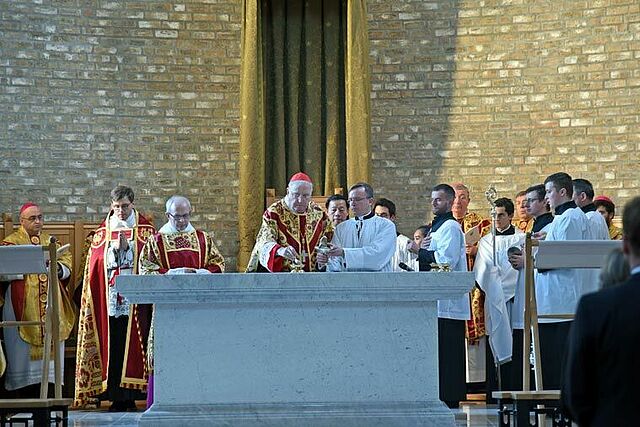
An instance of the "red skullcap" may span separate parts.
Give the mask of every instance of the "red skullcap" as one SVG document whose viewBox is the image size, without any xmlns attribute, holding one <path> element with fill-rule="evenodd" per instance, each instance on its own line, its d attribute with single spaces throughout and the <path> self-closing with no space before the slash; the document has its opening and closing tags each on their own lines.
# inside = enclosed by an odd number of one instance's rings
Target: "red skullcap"
<svg viewBox="0 0 640 427">
<path fill-rule="evenodd" d="M 604 195 L 600 195 L 600 196 L 595 197 L 593 201 L 596 202 L 600 201 L 607 202 L 615 206 L 615 205 L 612 200 L 608 197 Z"/>
<path fill-rule="evenodd" d="M 310 177 L 304 173 L 302 172 L 298 172 L 292 176 L 289 182 L 298 181 L 303 181 L 307 182 L 311 184 L 312 182 Z"/>
<path fill-rule="evenodd" d="M 19 213 L 21 214 L 27 209 L 31 207 L 37 207 L 39 206 L 34 203 L 30 202 L 26 202 L 28 203 L 23 204 L 20 209 Z"/>
</svg>

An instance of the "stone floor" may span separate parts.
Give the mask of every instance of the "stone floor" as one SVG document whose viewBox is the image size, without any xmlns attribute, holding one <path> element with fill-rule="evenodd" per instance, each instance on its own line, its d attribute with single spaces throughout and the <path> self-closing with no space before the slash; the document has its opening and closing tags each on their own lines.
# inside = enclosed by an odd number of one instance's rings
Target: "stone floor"
<svg viewBox="0 0 640 427">
<path fill-rule="evenodd" d="M 138 421 L 142 413 L 142 408 L 139 412 L 109 413 L 106 409 L 96 410 L 82 411 L 70 411 L 69 426 L 83 427 L 86 426 L 115 426 L 128 427 L 137 426 Z M 494 404 L 487 407 L 484 403 L 463 403 L 460 408 L 454 410 L 455 418 L 457 427 L 493 427 L 498 425 L 497 412 L 497 408 Z"/>
</svg>

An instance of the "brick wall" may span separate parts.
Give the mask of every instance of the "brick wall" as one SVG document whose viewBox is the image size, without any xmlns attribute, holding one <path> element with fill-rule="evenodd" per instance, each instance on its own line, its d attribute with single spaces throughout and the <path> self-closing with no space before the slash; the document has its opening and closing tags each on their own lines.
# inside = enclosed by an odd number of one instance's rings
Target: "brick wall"
<svg viewBox="0 0 640 427">
<path fill-rule="evenodd" d="M 240 45 L 241 3 L 234 0 L 202 1 L 103 1 L 97 2 L 51 1 L 40 2 L 13 0 L 0 3 L 0 44 L 0 211 L 16 212 L 19 205 L 27 199 L 41 203 L 48 220 L 102 219 L 107 211 L 109 190 L 120 182 L 134 187 L 137 205 L 141 210 L 154 212 L 160 226 L 163 222 L 164 202 L 169 195 L 179 193 L 189 196 L 195 208 L 194 224 L 215 232 L 217 242 L 232 267 L 237 250 L 236 215 Z"/>
<path fill-rule="evenodd" d="M 399 207 L 400 229 L 408 234 L 426 216 L 426 189 L 439 182 L 465 181 L 472 190 L 471 209 L 487 215 L 489 209 L 482 193 L 492 183 L 501 195 L 512 197 L 516 192 L 542 180 L 550 173 L 563 170 L 574 176 L 591 180 L 597 192 L 609 194 L 621 207 L 631 196 L 639 194 L 640 177 L 640 3 L 634 0 L 623 0 L 532 2 L 524 0 L 452 1 L 404 1 L 374 0 L 369 3 L 373 80 L 373 121 L 374 183 L 380 194 L 395 200 Z"/>
<path fill-rule="evenodd" d="M 372 71 L 373 184 L 379 194 L 398 203 L 401 231 L 409 233 L 428 216 L 426 189 L 439 182 L 465 181 L 472 189 L 472 210 L 488 212 L 481 193 L 493 183 L 502 195 L 510 195 L 560 169 L 593 181 L 598 191 L 611 195 L 620 205 L 638 192 L 640 154 L 640 12 L 637 0 L 620 0 L 533 2 L 522 0 L 455 1 L 368 0 Z M 230 267 L 234 268 L 237 249 L 237 173 L 241 0 L 76 2 L 15 0 L 0 3 L 0 211 L 15 211 L 25 199 L 39 201 L 50 220 L 101 219 L 106 212 L 109 190 L 118 183 L 127 183 L 136 189 L 138 206 L 161 220 L 164 200 L 176 191 L 192 198 L 196 211 L 194 224 L 213 231 Z"/>
</svg>

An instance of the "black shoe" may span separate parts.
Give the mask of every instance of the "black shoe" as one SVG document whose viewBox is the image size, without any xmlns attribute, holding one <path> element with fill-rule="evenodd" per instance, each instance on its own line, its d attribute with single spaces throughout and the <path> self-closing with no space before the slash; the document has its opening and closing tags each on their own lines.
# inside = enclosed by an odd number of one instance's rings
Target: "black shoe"
<svg viewBox="0 0 640 427">
<path fill-rule="evenodd" d="M 114 401 L 107 411 L 112 412 L 124 412 L 127 410 L 126 401 Z"/>
<path fill-rule="evenodd" d="M 134 400 L 126 400 L 124 403 L 126 411 L 133 412 L 137 412 L 137 408 L 136 404 Z"/>
</svg>

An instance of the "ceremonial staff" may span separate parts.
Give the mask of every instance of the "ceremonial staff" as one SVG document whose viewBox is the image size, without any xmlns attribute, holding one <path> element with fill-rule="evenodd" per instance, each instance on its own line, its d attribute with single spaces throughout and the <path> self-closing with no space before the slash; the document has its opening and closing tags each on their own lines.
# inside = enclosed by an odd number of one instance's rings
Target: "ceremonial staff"
<svg viewBox="0 0 640 427">
<path fill-rule="evenodd" d="M 491 225 L 492 243 L 492 252 L 493 266 L 496 267 L 496 225 L 497 217 L 495 200 L 496 200 L 498 195 L 495 188 L 492 184 L 485 192 L 487 200 L 491 206 L 490 214 L 492 219 Z"/>
<path fill-rule="evenodd" d="M 497 267 L 496 256 L 496 228 L 497 216 L 495 200 L 496 200 L 498 195 L 497 191 L 493 185 L 489 185 L 491 186 L 485 191 L 485 196 L 491 207 L 490 213 L 492 219 L 491 223 L 492 245 L 492 256 L 493 268 Z M 500 367 L 501 365 L 494 352 L 494 365 L 496 370 L 497 378 L 497 383 L 498 391 L 502 391 L 501 380 L 501 371 Z"/>
</svg>

